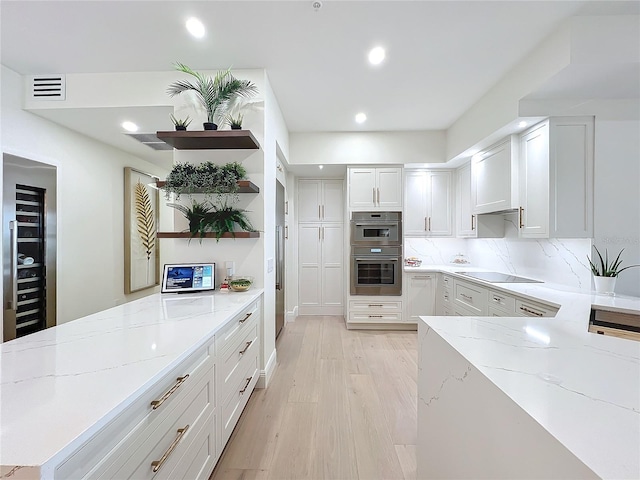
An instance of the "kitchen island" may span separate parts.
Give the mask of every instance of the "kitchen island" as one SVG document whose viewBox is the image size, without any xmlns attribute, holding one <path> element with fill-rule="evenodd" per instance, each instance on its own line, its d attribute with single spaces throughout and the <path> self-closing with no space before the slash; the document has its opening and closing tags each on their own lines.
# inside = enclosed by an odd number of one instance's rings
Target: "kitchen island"
<svg viewBox="0 0 640 480">
<path fill-rule="evenodd" d="M 151 443 L 140 437 L 147 425 L 158 432 L 162 416 L 180 415 L 181 403 L 190 402 L 199 408 L 196 400 L 204 399 L 202 414 L 192 422 L 189 436 L 197 438 L 199 431 L 193 426 L 207 420 L 213 425 L 207 441 L 218 445 L 214 452 L 219 456 L 221 437 L 210 417 L 217 411 L 220 419 L 220 392 L 213 375 L 216 350 L 224 351 L 223 339 L 232 339 L 231 321 L 239 317 L 239 323 L 258 331 L 258 338 L 249 337 L 254 344 L 245 355 L 252 363 L 258 359 L 262 289 L 255 289 L 242 293 L 156 294 L 0 345 L 0 478 L 79 478 L 80 474 L 63 474 L 58 468 L 98 437 L 98 447 L 103 448 L 113 437 L 114 451 L 126 443 L 123 432 L 111 433 L 109 429 L 123 420 L 140 404 L 145 406 L 140 418 L 124 426 L 133 430 L 129 437 L 137 437 L 135 444 Z M 245 363 L 237 376 L 248 398 L 257 378 L 244 384 Z M 80 459 L 92 469 L 90 455 L 75 456 L 73 468 L 82 470 Z M 175 370 L 185 364 L 190 368 L 191 378 L 176 379 Z M 161 402 L 149 403 L 146 397 L 160 398 Z M 149 419 L 152 408 L 159 417 Z M 107 457 L 110 451 L 101 453 L 97 458 Z M 159 446 L 158 450 L 165 451 L 167 446 Z M 240 412 L 232 411 L 236 420 Z M 153 470 L 146 464 L 149 476 Z M 224 367 L 230 364 L 225 356 Z M 221 339 L 215 335 L 222 331 Z M 215 463 L 216 457 L 207 461 Z"/>
<path fill-rule="evenodd" d="M 550 284 L 490 284 L 485 286 L 556 305 L 559 309 L 555 317 L 543 318 L 520 317 L 424 316 L 419 323 L 418 424 L 418 478 L 640 478 L 640 342 L 588 333 L 589 317 L 592 306 L 628 313 L 640 313 L 640 298 L 598 295 Z M 443 272 L 467 280 L 456 268 L 422 267 L 410 271 Z"/>
</svg>

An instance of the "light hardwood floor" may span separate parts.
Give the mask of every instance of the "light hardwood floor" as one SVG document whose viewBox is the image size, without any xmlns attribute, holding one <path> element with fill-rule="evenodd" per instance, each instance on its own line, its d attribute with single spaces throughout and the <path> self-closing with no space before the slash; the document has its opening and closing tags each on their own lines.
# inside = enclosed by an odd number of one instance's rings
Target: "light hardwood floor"
<svg viewBox="0 0 640 480">
<path fill-rule="evenodd" d="M 316 479 L 337 480 L 416 479 L 417 393 L 417 332 L 347 331 L 342 317 L 320 317 L 300 317 L 287 325 L 277 343 L 278 367 L 267 389 L 254 391 L 210 480 L 242 479 L 247 480 Z"/>
</svg>

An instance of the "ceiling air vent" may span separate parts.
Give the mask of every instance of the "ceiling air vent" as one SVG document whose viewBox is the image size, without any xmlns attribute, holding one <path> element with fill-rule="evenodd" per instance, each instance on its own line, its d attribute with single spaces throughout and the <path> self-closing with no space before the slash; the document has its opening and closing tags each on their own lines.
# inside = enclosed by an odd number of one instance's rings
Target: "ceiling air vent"
<svg viewBox="0 0 640 480">
<path fill-rule="evenodd" d="M 30 95 L 32 100 L 66 100 L 66 83 L 64 75 L 54 74 L 49 75 L 39 75 L 30 77 Z"/>
<path fill-rule="evenodd" d="M 126 133 L 126 135 L 155 150 L 173 150 L 172 146 L 159 139 L 154 133 L 150 133 L 130 134 Z"/>
</svg>

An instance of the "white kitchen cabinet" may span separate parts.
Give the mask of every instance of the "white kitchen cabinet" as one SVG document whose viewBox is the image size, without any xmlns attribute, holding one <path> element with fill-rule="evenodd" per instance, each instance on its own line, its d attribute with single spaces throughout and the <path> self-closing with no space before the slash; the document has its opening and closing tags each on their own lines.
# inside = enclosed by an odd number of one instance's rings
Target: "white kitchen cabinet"
<svg viewBox="0 0 640 480">
<path fill-rule="evenodd" d="M 536 125 L 521 135 L 520 142 L 520 165 L 519 169 L 520 181 L 519 228 L 520 236 L 524 238 L 545 238 L 554 237 L 577 238 L 591 238 L 593 234 L 593 158 L 594 124 L 593 117 L 556 117 Z"/>
<path fill-rule="evenodd" d="M 475 224 L 476 216 L 473 212 L 471 189 L 472 180 L 471 173 L 471 164 L 470 162 L 457 169 L 456 174 L 457 208 L 457 237 L 466 238 L 472 238 L 476 237 L 476 231 Z"/>
<path fill-rule="evenodd" d="M 346 324 L 348 329 L 384 329 L 388 328 L 393 329 L 416 329 L 409 322 L 403 322 L 403 303 L 400 297 L 378 296 L 352 296 L 349 302 L 349 311 Z"/>
<path fill-rule="evenodd" d="M 382 210 L 397 211 L 402 210 L 402 167 L 350 167 L 348 172 L 349 186 L 349 209 L 357 211 L 370 211 Z"/>
<path fill-rule="evenodd" d="M 299 251 L 299 315 L 338 315 L 343 314 L 344 280 L 343 257 L 344 233 L 342 224 L 320 223 L 301 223 L 298 227 Z"/>
<path fill-rule="evenodd" d="M 405 236 L 445 237 L 453 235 L 453 195 L 452 174 L 450 170 L 435 170 L 421 171 L 406 171 L 405 178 L 405 212 L 403 224 Z"/>
<path fill-rule="evenodd" d="M 473 156 L 471 162 L 471 176 L 472 180 L 471 191 L 472 213 L 476 214 L 491 213 L 518 208 L 518 164 L 517 159 L 518 149 L 517 136 L 513 135 L 484 151 Z"/>
<path fill-rule="evenodd" d="M 406 273 L 406 310 L 405 321 L 418 324 L 419 316 L 428 316 L 435 315 L 435 302 L 436 274 L 432 273 Z"/>
<path fill-rule="evenodd" d="M 297 204 L 298 220 L 301 223 L 314 222 L 343 222 L 345 213 L 344 209 L 343 180 L 339 179 L 300 179 L 298 182 L 298 200 Z"/>
</svg>

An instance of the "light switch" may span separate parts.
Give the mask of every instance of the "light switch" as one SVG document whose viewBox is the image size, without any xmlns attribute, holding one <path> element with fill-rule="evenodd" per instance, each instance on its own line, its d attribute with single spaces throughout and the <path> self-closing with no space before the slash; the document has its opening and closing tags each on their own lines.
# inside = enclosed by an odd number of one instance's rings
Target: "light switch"
<svg viewBox="0 0 640 480">
<path fill-rule="evenodd" d="M 272 258 L 268 258 L 267 261 L 267 273 L 269 273 L 273 272 L 274 268 L 274 259 Z"/>
</svg>

